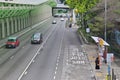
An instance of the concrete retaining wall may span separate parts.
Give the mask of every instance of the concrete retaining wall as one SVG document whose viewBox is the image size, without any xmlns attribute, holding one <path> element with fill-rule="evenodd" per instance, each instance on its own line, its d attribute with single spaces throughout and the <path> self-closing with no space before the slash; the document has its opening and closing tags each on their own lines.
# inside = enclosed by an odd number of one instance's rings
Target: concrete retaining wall
<svg viewBox="0 0 120 80">
<path fill-rule="evenodd" d="M 25 14 L 21 16 L 11 17 L 13 16 L 9 17 L 0 19 L 0 40 L 1 40 L 18 32 L 24 30 L 24 29 L 32 26 L 35 25 L 35 24 L 40 22 L 48 18 L 52 15 L 51 8 L 49 5 L 45 4 L 42 4 L 38 6 L 33 10 L 32 10 L 28 13 Z"/>
</svg>

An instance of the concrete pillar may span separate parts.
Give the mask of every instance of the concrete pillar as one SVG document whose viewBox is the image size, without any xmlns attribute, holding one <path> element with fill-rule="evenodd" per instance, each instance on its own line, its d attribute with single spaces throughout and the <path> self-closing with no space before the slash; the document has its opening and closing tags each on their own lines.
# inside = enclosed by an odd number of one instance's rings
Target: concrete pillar
<svg viewBox="0 0 120 80">
<path fill-rule="evenodd" d="M 24 21 L 25 19 L 24 23 L 25 21 L 25 29 L 27 27 L 26 22 L 26 17 L 25 17 Z"/>
<path fill-rule="evenodd" d="M 27 27 L 29 27 L 30 26 L 29 17 L 28 15 L 27 17 Z"/>
<path fill-rule="evenodd" d="M 26 15 L 25 22 L 25 26 L 28 27 L 27 18 L 27 17 Z"/>
<path fill-rule="evenodd" d="M 15 29 L 13 22 L 14 19 L 12 18 L 10 18 L 11 26 L 10 24 L 11 28 L 11 33 L 12 35 L 15 31 L 14 27 Z"/>
<path fill-rule="evenodd" d="M 5 29 L 4 24 L 4 20 L 3 19 L 1 20 L 2 26 L 2 38 L 5 38 Z"/>
<path fill-rule="evenodd" d="M 26 27 L 25 22 L 26 24 L 25 20 L 25 16 L 23 19 L 23 22 L 24 26 L 23 24 L 24 28 Z"/>
<path fill-rule="evenodd" d="M 0 19 L 0 40 L 2 37 L 2 23 Z"/>
<path fill-rule="evenodd" d="M 6 18 L 7 27 L 6 25 L 7 29 L 7 36 L 11 35 L 10 34 L 10 27 L 9 22 L 9 18 Z"/>
<path fill-rule="evenodd" d="M 20 22 L 20 17 L 17 18 L 18 22 L 17 20 L 18 27 L 18 31 L 20 31 L 21 30 L 20 25 L 21 27 Z"/>
<path fill-rule="evenodd" d="M 20 16 L 20 29 L 22 30 L 23 29 L 22 22 L 22 18 Z"/>
<path fill-rule="evenodd" d="M 18 24 L 17 26 L 18 22 L 17 24 L 17 18 L 15 16 L 14 18 L 13 21 L 14 19 L 14 24 L 15 32 L 19 31 L 18 30 Z"/>
<path fill-rule="evenodd" d="M 24 30 L 24 17 L 22 17 L 22 24 Z"/>
</svg>

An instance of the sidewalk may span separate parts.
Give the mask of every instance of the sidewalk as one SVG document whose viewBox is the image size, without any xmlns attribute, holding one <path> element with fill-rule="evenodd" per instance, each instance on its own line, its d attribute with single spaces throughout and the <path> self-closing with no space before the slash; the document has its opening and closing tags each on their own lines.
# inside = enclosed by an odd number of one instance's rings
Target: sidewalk
<svg viewBox="0 0 120 80">
<path fill-rule="evenodd" d="M 105 80 L 107 73 L 107 64 L 103 63 L 102 64 L 100 67 L 100 70 L 95 70 L 95 60 L 98 55 L 97 56 L 98 51 L 97 46 L 94 44 L 84 44 L 84 48 L 87 55 L 90 63 L 91 63 L 92 68 L 95 75 L 96 80 Z"/>
<path fill-rule="evenodd" d="M 100 70 L 96 70 L 95 67 L 95 60 L 97 56 L 98 58 L 98 53 L 99 53 L 97 45 L 92 43 L 89 43 L 82 32 L 81 31 L 79 32 L 78 33 L 80 40 L 82 40 L 81 43 L 82 41 L 82 45 L 84 49 L 84 51 L 86 54 L 90 64 L 90 67 L 92 67 L 92 72 L 95 74 L 91 77 L 93 77 L 93 80 L 106 80 L 107 71 L 108 69 L 107 68 L 107 64 L 104 63 L 104 61 L 100 67 Z M 74 27 L 75 27 L 75 26 L 74 25 Z"/>
</svg>

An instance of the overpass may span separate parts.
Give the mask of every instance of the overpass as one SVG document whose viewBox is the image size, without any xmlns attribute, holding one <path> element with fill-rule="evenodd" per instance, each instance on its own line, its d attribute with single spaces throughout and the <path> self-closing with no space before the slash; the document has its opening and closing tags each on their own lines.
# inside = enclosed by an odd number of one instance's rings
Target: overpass
<svg viewBox="0 0 120 80">
<path fill-rule="evenodd" d="M 62 4 L 57 4 L 57 6 L 56 7 L 52 7 L 52 16 L 57 17 L 59 16 L 59 13 L 61 15 L 60 11 L 62 11 L 62 14 L 66 13 L 65 14 L 69 12 L 70 9 L 69 6 Z M 65 11 L 67 12 L 64 12 Z M 56 14 L 57 14 L 57 15 L 56 16 Z"/>
<path fill-rule="evenodd" d="M 7 37 L 12 35 L 13 34 L 18 32 L 28 27 L 29 27 L 42 20 L 49 17 L 52 14 L 48 14 L 49 11 L 51 11 L 51 10 L 50 6 L 46 5 L 46 2 L 49 0 L 0 0 L 0 40 Z M 45 8 L 48 9 L 48 10 L 45 10 Z"/>
</svg>

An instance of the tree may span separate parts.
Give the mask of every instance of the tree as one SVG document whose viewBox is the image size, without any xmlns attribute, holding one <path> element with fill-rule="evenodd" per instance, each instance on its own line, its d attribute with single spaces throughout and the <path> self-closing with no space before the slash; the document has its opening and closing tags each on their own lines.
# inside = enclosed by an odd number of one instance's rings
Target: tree
<svg viewBox="0 0 120 80">
<path fill-rule="evenodd" d="M 86 23 L 88 18 L 90 17 L 86 16 L 89 14 L 85 14 L 89 12 L 89 10 L 93 8 L 96 4 L 97 2 L 98 4 L 99 0 L 66 0 L 67 5 L 71 8 L 73 9 L 77 9 L 78 14 L 82 15 L 81 16 L 80 19 L 82 27 L 83 25 L 84 27 L 84 23 Z M 86 17 L 87 17 L 87 18 L 86 19 Z M 85 22 L 84 22 L 84 21 L 85 21 Z"/>
</svg>

